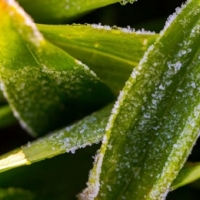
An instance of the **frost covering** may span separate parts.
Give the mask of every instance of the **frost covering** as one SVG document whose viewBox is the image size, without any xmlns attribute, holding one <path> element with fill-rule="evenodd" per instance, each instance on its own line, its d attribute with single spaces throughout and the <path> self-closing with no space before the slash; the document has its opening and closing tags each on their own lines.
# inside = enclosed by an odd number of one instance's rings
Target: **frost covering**
<svg viewBox="0 0 200 200">
<path fill-rule="evenodd" d="M 200 4 L 198 0 L 189 1 L 171 17 L 161 35 L 149 49 L 137 67 L 133 71 L 131 76 L 127 82 L 114 107 L 106 129 L 106 133 L 104 137 L 102 146 L 96 157 L 94 167 L 91 171 L 87 188 L 79 195 L 79 199 L 133 199 L 135 200 L 148 199 L 156 200 L 165 199 L 172 182 L 183 165 L 187 156 L 190 152 L 198 136 L 200 121 L 200 83 L 199 79 L 200 75 L 200 53 L 199 49 L 200 41 Z"/>
<path fill-rule="evenodd" d="M 13 1 L 0 0 L 0 15 L 1 19 L 0 30 L 1 46 L 0 55 L 0 76 L 1 88 L 16 116 L 24 128 L 34 135 L 41 135 L 60 127 L 67 123 L 71 122 L 79 117 L 74 113 L 84 113 L 88 104 L 90 104 L 91 111 L 95 107 L 101 106 L 112 99 L 112 93 L 88 67 L 79 61 L 75 59 L 59 48 L 47 41 L 38 30 L 36 26 L 27 14 Z M 73 108 L 77 108 L 76 112 Z"/>
</svg>

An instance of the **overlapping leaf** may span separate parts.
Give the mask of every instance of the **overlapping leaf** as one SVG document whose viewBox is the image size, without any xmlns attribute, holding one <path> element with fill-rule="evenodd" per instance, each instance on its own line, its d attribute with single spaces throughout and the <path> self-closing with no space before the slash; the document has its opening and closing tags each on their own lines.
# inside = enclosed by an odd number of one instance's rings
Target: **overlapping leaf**
<svg viewBox="0 0 200 200">
<path fill-rule="evenodd" d="M 172 190 L 174 190 L 178 188 L 188 184 L 194 181 L 195 181 L 200 178 L 200 163 L 195 163 L 187 162 L 186 164 L 179 173 L 175 180 L 173 182 L 170 188 Z"/>
<path fill-rule="evenodd" d="M 33 142 L 29 142 L 27 145 L 1 156 L 0 159 L 0 172 L 6 171 L 10 169 L 25 165 L 30 164 L 49 158 L 62 154 L 66 152 L 70 152 L 75 153 L 76 149 L 85 147 L 85 146 L 100 142 L 102 140 L 105 130 L 106 124 L 108 120 L 110 113 L 112 105 L 111 105 L 85 118 L 79 122 L 73 125 L 60 130 L 50 134 Z M 192 182 L 200 178 L 200 167 L 199 163 L 186 163 L 186 166 L 181 170 L 176 178 L 171 185 L 170 190 L 173 190 Z"/>
<path fill-rule="evenodd" d="M 43 33 L 44 37 L 70 54 L 85 63 L 111 88 L 113 92 L 117 95 L 124 85 L 130 74 L 132 70 L 139 62 L 139 61 L 149 46 L 149 45 L 153 43 L 158 35 L 153 33 L 145 32 L 135 32 L 130 29 L 126 28 L 111 29 L 111 27 L 98 25 L 93 25 L 91 26 L 87 25 L 59 26 L 55 26 L 38 25 L 39 30 Z M 13 119 L 11 111 L 5 115 L 1 115 L 1 119 L 6 116 L 5 120 L 6 119 Z M 5 100 L 2 93 L 0 91 L 0 102 L 5 102 Z M 5 126 L 11 123 L 5 124 L 4 121 L 0 121 L 0 127 Z"/>
<path fill-rule="evenodd" d="M 83 119 L 79 122 L 73 125 L 60 130 L 46 136 L 26 145 L 26 146 L 20 148 L 1 156 L 0 159 L 0 172 L 5 171 L 9 169 L 28 164 L 49 158 L 66 152 L 70 152 L 74 153 L 76 149 L 85 147 L 85 146 L 100 142 L 102 138 L 105 131 L 106 124 L 108 120 L 112 106 L 110 105 L 99 111 Z"/>
<path fill-rule="evenodd" d="M 200 4 L 198 0 L 190 0 L 169 19 L 164 30 L 154 44 L 148 51 L 139 64 L 133 71 L 116 103 L 109 120 L 101 149 L 96 157 L 96 161 L 94 167 L 91 172 L 88 186 L 79 197 L 81 199 L 132 199 L 136 200 L 147 199 L 157 200 L 164 199 L 168 192 L 171 184 L 179 172 L 192 148 L 198 136 L 200 121 L 200 108 L 199 104 L 200 100 L 200 83 L 199 79 L 200 73 L 199 51 L 200 31 Z"/>
<path fill-rule="evenodd" d="M 0 29 L 0 43 L 1 47 L 0 54 L 0 76 L 2 88 L 5 96 L 6 96 L 15 115 L 26 129 L 33 134 L 40 135 L 45 133 L 62 125 L 67 122 L 70 122 L 98 107 L 101 106 L 112 99 L 112 94 L 108 88 L 104 85 L 88 67 L 72 57 L 62 50 L 45 40 L 29 17 L 24 12 L 14 1 L 0 0 L 0 14 L 1 18 Z"/>
<path fill-rule="evenodd" d="M 112 28 L 108 26 L 103 26 L 96 24 L 92 25 L 68 25 L 60 26 L 38 25 L 39 30 L 43 33 L 44 37 L 70 54 L 74 57 L 80 60 L 84 63 L 88 65 L 101 79 L 105 81 L 116 95 L 117 95 L 124 85 L 130 75 L 132 71 L 133 67 L 137 66 L 144 53 L 150 45 L 154 42 L 158 35 L 150 32 L 140 31 L 135 31 L 130 28 Z"/>
</svg>

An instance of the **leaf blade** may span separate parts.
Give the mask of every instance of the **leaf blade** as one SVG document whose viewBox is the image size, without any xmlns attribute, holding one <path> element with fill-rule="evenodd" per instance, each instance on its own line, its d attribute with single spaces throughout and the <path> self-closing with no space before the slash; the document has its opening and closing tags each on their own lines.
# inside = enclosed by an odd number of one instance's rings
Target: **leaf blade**
<svg viewBox="0 0 200 200">
<path fill-rule="evenodd" d="M 33 142 L 27 144 L 27 145 L 12 151 L 5 154 L 0 157 L 0 172 L 1 172 L 20 166 L 30 164 L 36 162 L 62 154 L 68 152 L 74 153 L 76 149 L 83 148 L 86 146 L 91 145 L 95 143 L 99 143 L 102 139 L 103 135 L 105 131 L 106 124 L 111 111 L 112 105 L 109 105 L 101 110 L 96 112 L 91 115 L 86 117 L 80 121 L 72 125 L 62 129 L 54 132 L 48 135 Z"/>
<path fill-rule="evenodd" d="M 174 179 L 184 163 L 194 144 L 198 136 L 200 120 L 199 103 L 200 98 L 198 90 L 199 86 L 198 76 L 199 72 L 199 62 L 197 57 L 199 53 L 197 41 L 198 41 L 199 13 L 197 8 L 200 6 L 198 1 L 191 0 L 171 17 L 162 33 L 140 62 L 139 66 L 134 69 L 132 73 L 116 103 L 106 129 L 106 134 L 103 140 L 103 143 L 94 166 L 91 172 L 87 188 L 79 196 L 80 199 L 145 199 L 164 199 L 169 189 L 171 183 Z M 189 19 L 186 24 L 183 20 Z M 176 35 L 173 34 L 176 29 Z"/>
<path fill-rule="evenodd" d="M 127 28 L 123 28 L 113 29 L 108 26 L 103 26 L 96 24 L 91 25 L 72 25 L 74 26 L 67 25 L 61 26 L 38 25 L 39 30 L 43 33 L 44 37 L 67 52 L 74 57 L 80 60 L 87 65 L 106 83 L 111 87 L 112 91 L 117 95 L 124 85 L 126 81 L 131 73 L 133 68 L 137 66 L 144 53 L 150 45 L 154 42 L 158 35 L 150 32 L 138 32 Z"/>
<path fill-rule="evenodd" d="M 35 25 L 26 13 L 13 1 L 6 1 L 2 0 L 0 3 L 2 14 L 1 30 L 0 34 L 2 39 L 0 44 L 2 48 L 0 62 L 0 77 L 3 91 L 14 113 L 24 128 L 34 135 L 42 135 L 56 128 L 81 117 L 82 114 L 92 111 L 95 107 L 99 107 L 109 102 L 114 97 L 109 90 L 93 72 L 86 66 L 66 53 L 62 50 L 45 40 Z M 91 110 L 87 109 L 89 103 Z M 43 123 L 39 120 L 43 118 Z M 77 110 L 73 110 L 76 106 Z M 9 42 L 7 38 L 10 38 Z"/>
</svg>

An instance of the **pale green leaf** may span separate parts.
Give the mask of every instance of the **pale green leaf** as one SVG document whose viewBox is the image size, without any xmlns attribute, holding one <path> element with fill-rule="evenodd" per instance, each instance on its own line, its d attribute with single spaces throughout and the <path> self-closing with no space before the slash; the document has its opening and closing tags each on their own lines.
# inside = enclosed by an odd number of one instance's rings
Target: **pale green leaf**
<svg viewBox="0 0 200 200">
<path fill-rule="evenodd" d="M 43 33 L 44 37 L 67 52 L 74 57 L 80 60 L 84 63 L 88 65 L 101 79 L 111 87 L 112 91 L 117 95 L 124 85 L 131 73 L 134 67 L 138 64 L 144 53 L 150 45 L 154 42 L 158 35 L 153 33 L 142 31 L 143 32 L 137 31 L 137 32 L 128 28 L 112 28 L 108 26 L 103 26 L 96 24 L 91 25 L 61 25 L 57 26 L 53 25 L 38 25 L 39 30 Z"/>
<path fill-rule="evenodd" d="M 164 30 L 154 44 L 149 49 L 137 67 L 133 71 L 118 99 L 114 107 L 106 129 L 106 133 L 104 137 L 102 146 L 96 158 L 96 162 L 90 174 L 88 186 L 79 197 L 81 199 L 130 199 L 139 200 L 143 199 L 154 200 L 164 199 L 169 191 L 171 184 L 182 167 L 194 144 L 199 134 L 200 120 L 200 78 L 200 53 L 199 49 L 200 43 L 200 2 L 197 0 L 190 0 L 169 19 Z"/>
<path fill-rule="evenodd" d="M 8 105 L 4 105 L 6 106 L 1 106 L 0 109 L 0 128 L 3 128 L 13 124 L 17 122 L 16 118 L 14 117 L 12 111 Z"/>
<path fill-rule="evenodd" d="M 0 52 L 0 73 L 1 87 L 15 115 L 23 126 L 27 130 L 34 135 L 39 135 L 44 134 L 54 129 L 81 117 L 95 108 L 103 105 L 112 99 L 112 93 L 87 66 L 83 64 L 69 55 L 64 51 L 45 40 L 35 25 L 29 17 L 14 1 L 2 0 L 0 3 L 0 16 L 1 20 L 0 27 L 0 43 L 1 47 Z"/>
<path fill-rule="evenodd" d="M 95 143 L 99 143 L 101 140 L 105 131 L 106 124 L 111 111 L 112 105 L 110 105 L 99 111 L 85 118 L 71 126 L 62 129 L 37 140 L 31 143 L 29 143 L 25 146 L 10 152 L 0 157 L 0 172 L 20 166 L 28 164 L 56 156 L 57 155 L 67 152 L 75 153 L 75 150 L 79 148 L 83 148 L 88 145 L 91 145 Z"/>
</svg>

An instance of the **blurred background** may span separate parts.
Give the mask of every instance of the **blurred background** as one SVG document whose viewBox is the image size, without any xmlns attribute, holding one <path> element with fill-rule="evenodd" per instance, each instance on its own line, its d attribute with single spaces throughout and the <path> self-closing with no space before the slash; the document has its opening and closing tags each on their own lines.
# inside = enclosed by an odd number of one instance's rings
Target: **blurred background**
<svg viewBox="0 0 200 200">
<path fill-rule="evenodd" d="M 93 158 L 92 157 L 100 146 L 99 144 L 79 150 L 74 154 L 65 154 L 49 160 L 44 161 L 28 166 L 22 167 L 0 174 L 0 187 L 21 187 L 33 191 L 39 191 L 39 197 L 36 199 L 75 199 L 76 194 L 86 187 L 85 183 L 87 182 L 88 175 L 89 171 L 92 167 Z M 136 29 L 143 29 L 153 31 L 159 33 L 162 29 L 169 15 L 175 11 L 176 7 L 180 6 L 185 1 L 181 0 L 170 0 L 166 1 L 156 0 L 139 0 L 136 3 L 123 6 L 118 3 L 93 11 L 82 17 L 69 23 L 80 23 L 82 24 L 87 23 L 91 24 L 91 23 L 114 26 L 125 27 L 129 26 Z M 15 126 L 0 130 L 0 139 L 1 143 L 0 148 L 0 155 L 28 142 L 34 140 L 26 132 L 22 130 L 18 124 L 14 125 Z M 195 182 L 172 192 L 168 195 L 167 200 L 200 200 L 200 181 Z M 200 141 L 198 141 L 192 153 L 188 159 L 193 162 L 200 162 Z"/>
</svg>

